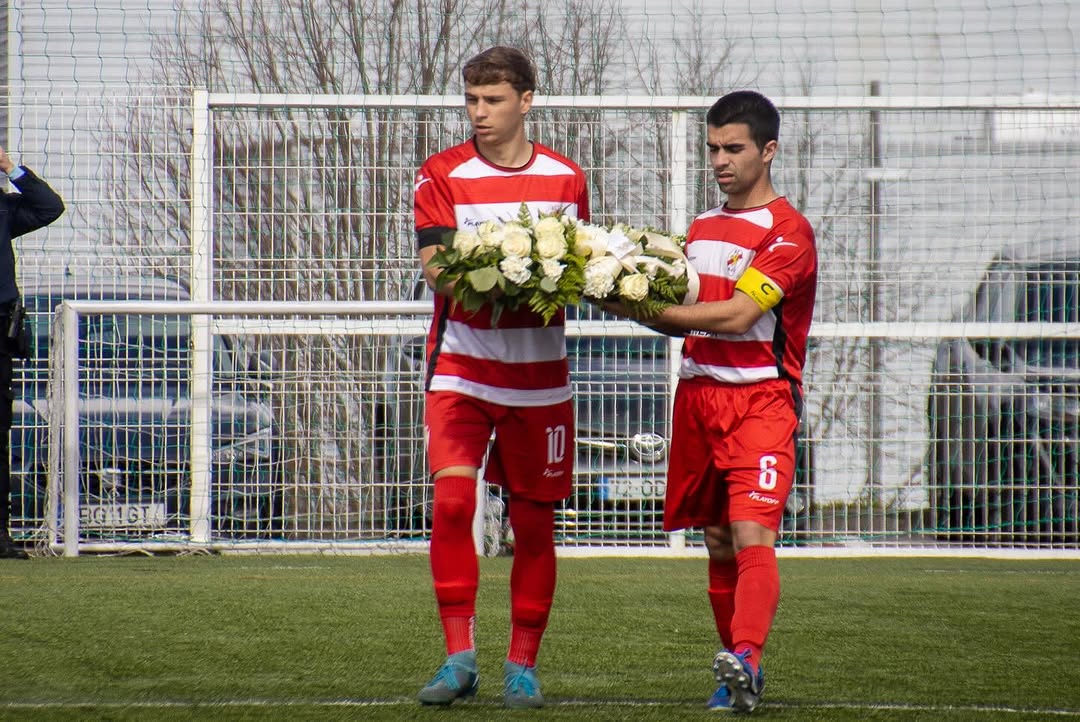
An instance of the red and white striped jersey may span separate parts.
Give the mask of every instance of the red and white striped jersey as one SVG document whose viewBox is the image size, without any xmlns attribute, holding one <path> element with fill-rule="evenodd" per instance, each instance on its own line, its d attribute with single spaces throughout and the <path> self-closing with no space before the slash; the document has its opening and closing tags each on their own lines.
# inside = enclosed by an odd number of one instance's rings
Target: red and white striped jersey
<svg viewBox="0 0 1080 722">
<path fill-rule="evenodd" d="M 742 210 L 715 208 L 698 216 L 688 230 L 687 257 L 701 278 L 698 302 L 727 300 L 732 297 L 741 278 L 752 279 L 770 296 L 781 295 L 780 301 L 762 315 L 751 329 L 742 335 L 688 333 L 684 342 L 680 378 L 707 377 L 723 383 L 744 384 L 775 378 L 787 378 L 800 385 L 816 293 L 817 261 L 814 233 L 810 223 L 782 196 L 764 206 Z"/>
<path fill-rule="evenodd" d="M 566 355 L 564 315 L 560 312 L 545 326 L 541 317 L 524 307 L 515 312 L 505 311 L 493 328 L 489 307 L 470 315 L 445 296 L 437 295 L 428 341 L 429 368 L 426 386 L 429 390 L 449 390 L 506 406 L 546 406 L 570 399 L 569 369 Z M 415 225 L 421 244 L 440 242 L 424 230 L 475 228 L 485 221 L 509 221 L 517 218 L 523 201 L 533 214 L 561 212 L 587 221 L 589 210 L 585 174 L 573 161 L 535 142 L 532 159 L 524 167 L 511 169 L 497 166 L 482 158 L 472 140 L 433 155 L 423 164 L 416 177 L 414 196 Z"/>
</svg>

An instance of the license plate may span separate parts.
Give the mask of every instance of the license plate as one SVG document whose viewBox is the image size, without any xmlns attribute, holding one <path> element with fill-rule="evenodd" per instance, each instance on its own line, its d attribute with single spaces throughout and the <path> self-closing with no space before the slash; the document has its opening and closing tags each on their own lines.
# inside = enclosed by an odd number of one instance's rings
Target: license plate
<svg viewBox="0 0 1080 722">
<path fill-rule="evenodd" d="M 143 504 L 135 503 L 133 504 L 86 504 L 79 507 L 80 525 L 87 528 L 160 528 L 166 526 L 166 506 L 161 503 L 149 503 Z"/>
<path fill-rule="evenodd" d="M 606 501 L 631 500 L 663 500 L 666 489 L 666 481 L 662 478 L 611 478 L 605 477 L 600 479 L 601 498 Z"/>
</svg>

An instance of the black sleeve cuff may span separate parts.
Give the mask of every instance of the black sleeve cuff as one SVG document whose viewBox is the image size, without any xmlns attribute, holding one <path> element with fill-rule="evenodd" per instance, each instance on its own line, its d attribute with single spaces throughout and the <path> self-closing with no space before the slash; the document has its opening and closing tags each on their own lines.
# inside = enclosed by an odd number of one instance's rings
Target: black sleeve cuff
<svg viewBox="0 0 1080 722">
<path fill-rule="evenodd" d="M 430 228 L 418 229 L 416 233 L 418 249 L 431 246 L 444 245 L 448 246 L 456 229 L 449 227 L 428 227 Z"/>
</svg>

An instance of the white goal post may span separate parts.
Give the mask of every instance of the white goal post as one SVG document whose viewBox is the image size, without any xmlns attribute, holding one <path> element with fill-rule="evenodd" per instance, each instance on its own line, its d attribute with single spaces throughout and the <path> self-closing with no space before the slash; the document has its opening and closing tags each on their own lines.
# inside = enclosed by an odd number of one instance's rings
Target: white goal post
<svg viewBox="0 0 1080 722">
<path fill-rule="evenodd" d="M 422 318 L 431 314 L 431 305 L 421 302 L 373 303 L 287 303 L 119 301 L 65 300 L 57 308 L 54 338 L 60 341 L 50 360 L 50 451 L 52 462 L 48 475 L 49 516 L 47 523 L 49 544 L 54 550 L 61 549 L 65 555 L 77 555 L 81 547 L 93 550 L 139 549 L 164 551 L 197 548 L 212 549 L 210 504 L 212 479 L 211 472 L 214 346 L 208 339 L 210 335 L 250 333 L 253 325 L 243 321 L 261 316 L 261 333 L 314 334 L 421 335 L 427 331 Z M 149 316 L 174 315 L 190 322 L 191 413 L 188 418 L 190 445 L 189 514 L 174 540 L 125 542 L 110 539 L 89 544 L 80 540 L 80 508 L 85 490 L 79 486 L 86 467 L 83 456 L 86 451 L 80 444 L 80 410 L 83 403 L 83 383 L 80 379 L 80 318 L 90 315 Z M 228 546 L 233 549 L 274 547 L 274 543 L 246 543 L 233 541 Z M 267 317 L 292 315 L 316 319 L 303 321 L 267 321 Z M 390 325 L 385 320 L 392 317 L 420 318 Z M 148 375 L 160 373 L 160 369 L 144 368 L 135 371 Z M 233 322 L 211 320 L 221 316 L 233 316 Z M 373 547 L 372 543 L 363 543 L 360 548 Z"/>
</svg>

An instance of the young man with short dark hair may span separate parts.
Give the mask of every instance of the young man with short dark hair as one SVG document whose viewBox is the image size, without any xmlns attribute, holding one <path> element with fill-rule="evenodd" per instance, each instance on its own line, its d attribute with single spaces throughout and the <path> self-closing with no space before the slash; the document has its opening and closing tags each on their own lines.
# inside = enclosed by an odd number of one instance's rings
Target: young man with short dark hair
<svg viewBox="0 0 1080 722">
<path fill-rule="evenodd" d="M 802 374 L 816 293 L 817 259 L 814 234 L 810 223 L 774 189 L 769 171 L 778 149 L 780 114 L 767 98 L 753 91 L 737 91 L 721 97 L 707 112 L 707 148 L 714 176 L 727 202 L 696 217 L 688 231 L 687 257 L 701 279 L 697 303 L 670 307 L 644 323 L 662 332 L 685 338 L 673 413 L 673 427 L 664 520 L 665 531 L 702 526 L 710 559 L 708 592 L 722 648 L 714 659 L 714 674 L 719 686 L 707 703 L 708 708 L 752 712 L 764 688 L 761 655 L 777 608 L 780 590 L 779 572 L 774 549 L 783 512 L 794 480 L 796 437 L 802 406 Z M 605 304 L 610 311 L 627 316 L 621 305 Z"/>
</svg>

